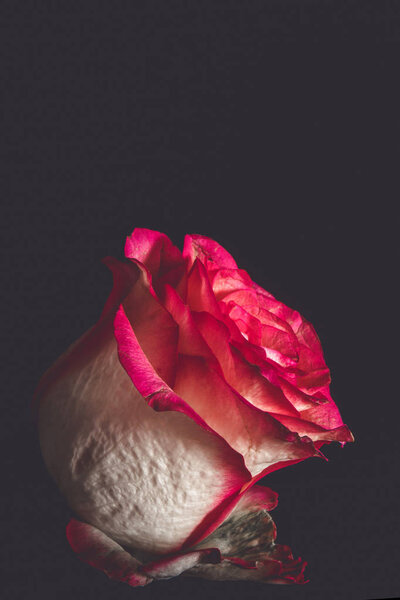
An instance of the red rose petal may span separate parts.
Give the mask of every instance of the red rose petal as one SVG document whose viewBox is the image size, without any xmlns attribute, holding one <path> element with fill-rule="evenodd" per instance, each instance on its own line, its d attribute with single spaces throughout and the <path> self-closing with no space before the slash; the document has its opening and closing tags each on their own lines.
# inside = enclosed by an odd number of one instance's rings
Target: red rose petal
<svg viewBox="0 0 400 600">
<path fill-rule="evenodd" d="M 215 564 L 221 561 L 220 551 L 215 548 L 196 550 L 165 557 L 143 564 L 130 553 L 104 533 L 95 527 L 72 518 L 66 529 L 67 538 L 71 547 L 82 561 L 102 571 L 110 578 L 126 583 L 131 586 L 144 586 L 150 583 L 155 579 L 161 579 L 174 577 L 189 569 L 201 564 Z"/>
<path fill-rule="evenodd" d="M 247 340 L 253 344 L 263 348 L 268 358 L 284 367 L 297 367 L 298 361 L 298 344 L 292 330 L 290 333 L 274 326 L 263 323 L 257 318 L 240 306 L 233 302 L 229 302 L 226 307 L 229 317 L 235 321 Z"/>
<path fill-rule="evenodd" d="M 162 305 L 152 290 L 148 272 L 140 265 L 140 275 L 135 285 L 123 301 L 124 310 L 131 324 L 142 350 L 157 373 L 167 385 L 172 385 L 174 381 L 177 361 L 178 328 L 168 312 Z"/>
<path fill-rule="evenodd" d="M 204 266 L 200 260 L 196 259 L 189 273 L 187 283 L 187 293 L 186 302 L 190 307 L 192 311 L 206 311 L 216 316 L 219 316 L 221 312 L 215 297 Z"/>
<path fill-rule="evenodd" d="M 183 254 L 184 257 L 187 261 L 189 269 L 197 258 L 203 263 L 207 270 L 211 272 L 220 268 L 237 269 L 236 263 L 232 256 L 220 245 L 213 240 L 205 236 L 194 234 L 185 236 Z"/>
<path fill-rule="evenodd" d="M 241 269 L 229 269 L 223 268 L 210 274 L 210 279 L 212 283 L 213 290 L 218 301 L 224 299 L 226 295 L 235 291 L 253 289 L 255 290 L 259 288 L 251 279 L 247 272 Z M 274 297 L 263 289 L 264 294 L 272 298 Z"/>
<path fill-rule="evenodd" d="M 152 577 L 145 573 L 140 573 L 141 563 L 125 550 L 117 543 L 104 533 L 95 527 L 86 523 L 81 522 L 75 519 L 71 519 L 66 529 L 66 533 L 68 541 L 71 547 L 81 560 L 102 571 L 109 577 L 126 583 L 133 587 L 146 585 L 152 581 Z"/>
<path fill-rule="evenodd" d="M 343 443 L 354 441 L 354 439 L 349 429 L 346 425 L 342 424 L 331 429 L 325 428 L 314 422 L 312 422 L 302 419 L 277 414 L 273 415 L 276 419 L 291 431 L 297 432 L 300 435 L 309 437 L 314 442 L 326 442 L 335 441 Z"/>
<path fill-rule="evenodd" d="M 309 439 L 302 440 L 296 435 L 291 434 L 267 413 L 261 411 L 249 403 L 223 380 L 220 375 L 211 369 L 205 358 L 181 355 L 179 361 L 174 389 L 177 394 L 184 399 L 211 428 L 218 433 L 238 452 L 243 455 L 247 467 L 253 476 L 275 463 L 290 460 L 309 457 L 318 454 Z"/>
<path fill-rule="evenodd" d="M 297 411 L 285 396 L 279 386 L 272 383 L 262 375 L 257 367 L 249 363 L 237 349 L 229 343 L 229 332 L 225 325 L 207 313 L 193 314 L 198 329 L 220 363 L 226 380 L 239 394 L 256 407 L 264 411 L 286 414 L 294 416 L 299 416 Z"/>
<path fill-rule="evenodd" d="M 246 491 L 241 497 L 235 508 L 235 511 L 262 509 L 268 510 L 269 511 L 274 509 L 278 503 L 278 494 L 273 490 L 263 485 L 259 485 L 255 484 Z"/>
<path fill-rule="evenodd" d="M 126 239 L 125 250 L 125 257 L 138 260 L 148 269 L 154 280 L 164 277 L 171 272 L 175 274 L 169 283 L 174 284 L 184 265 L 183 257 L 179 249 L 173 245 L 171 241 L 165 234 L 147 229 L 141 228 L 135 228 L 132 234 Z"/>
</svg>

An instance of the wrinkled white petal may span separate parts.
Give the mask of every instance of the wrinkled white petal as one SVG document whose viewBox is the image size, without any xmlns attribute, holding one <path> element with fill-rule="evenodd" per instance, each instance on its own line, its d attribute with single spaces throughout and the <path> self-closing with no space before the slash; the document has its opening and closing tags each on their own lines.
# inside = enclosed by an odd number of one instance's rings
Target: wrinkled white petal
<svg viewBox="0 0 400 600">
<path fill-rule="evenodd" d="M 223 456 L 224 442 L 200 427 L 186 415 L 176 412 L 154 412 L 139 394 L 119 362 L 115 342 L 109 324 L 92 329 L 75 347 L 80 356 L 78 362 L 68 357 L 67 372 L 59 374 L 43 393 L 39 413 L 39 429 L 42 452 L 47 466 L 72 508 L 80 518 L 97 527 L 119 543 L 151 554 L 170 552 L 180 546 L 206 515 L 228 495 L 241 485 L 236 473 L 230 471 Z"/>
</svg>

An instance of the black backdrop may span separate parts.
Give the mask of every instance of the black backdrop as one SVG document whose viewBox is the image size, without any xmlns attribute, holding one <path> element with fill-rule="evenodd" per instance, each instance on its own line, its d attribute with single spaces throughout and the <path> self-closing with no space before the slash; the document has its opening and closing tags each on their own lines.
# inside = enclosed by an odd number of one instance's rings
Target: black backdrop
<svg viewBox="0 0 400 600">
<path fill-rule="evenodd" d="M 2 225 L 5 265 L 3 284 L 6 306 L 2 417 L 5 446 L 2 581 L 4 599 L 98 599 L 239 598 L 360 599 L 394 597 L 400 592 L 398 571 L 398 496 L 395 492 L 398 454 L 396 363 L 398 310 L 393 283 L 398 277 L 397 225 L 391 207 L 399 197 L 399 128 L 400 2 L 346 2 L 274 0 L 242 2 L 4 2 L 5 64 L 1 83 L 7 99 L 2 157 L 5 187 Z M 273 515 L 278 527 L 278 539 L 307 560 L 310 583 L 300 588 L 246 583 L 218 583 L 180 578 L 135 590 L 111 580 L 75 559 L 63 534 L 70 513 L 44 469 L 28 408 L 36 381 L 57 356 L 98 318 L 111 285 L 110 275 L 99 259 L 107 255 L 122 256 L 124 239 L 137 225 L 166 232 L 179 247 L 187 232 L 206 234 L 222 243 L 257 282 L 310 319 L 319 333 L 333 377 L 332 392 L 357 441 L 344 447 L 326 446 L 327 463 L 315 458 L 268 476 L 264 482 L 280 493 L 280 503 Z"/>
</svg>

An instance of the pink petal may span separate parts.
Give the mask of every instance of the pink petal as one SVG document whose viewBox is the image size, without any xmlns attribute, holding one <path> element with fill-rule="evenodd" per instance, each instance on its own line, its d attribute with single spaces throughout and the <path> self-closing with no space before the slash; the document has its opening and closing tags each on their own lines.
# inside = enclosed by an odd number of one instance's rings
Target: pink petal
<svg viewBox="0 0 400 600">
<path fill-rule="evenodd" d="M 259 308 L 275 316 L 281 322 L 286 322 L 295 334 L 302 322 L 302 318 L 298 312 L 293 310 L 277 300 L 267 292 L 252 282 L 252 287 L 250 288 L 233 291 L 225 295 L 222 300 L 225 304 L 231 301 L 240 306 L 252 307 Z"/>
<path fill-rule="evenodd" d="M 198 257 L 208 271 L 212 272 L 220 268 L 237 269 L 236 263 L 232 256 L 221 246 L 216 242 L 208 237 L 195 234 L 185 236 L 183 254 L 188 264 L 189 269 Z"/>
<path fill-rule="evenodd" d="M 182 255 L 178 248 L 174 246 L 169 238 L 163 233 L 143 228 L 135 228 L 132 234 L 126 239 L 125 250 L 125 256 L 128 258 L 133 258 L 139 261 L 146 266 L 153 276 L 157 275 L 161 269 L 166 270 L 174 267 L 182 262 Z"/>
<path fill-rule="evenodd" d="M 150 406 L 156 410 L 172 410 L 184 413 L 206 430 L 213 431 L 207 425 L 187 403 L 173 391 L 163 379 L 159 376 L 143 351 L 129 321 L 122 305 L 115 315 L 114 326 L 114 333 L 117 341 L 119 360 L 131 379 L 135 387 L 148 402 Z"/>
<path fill-rule="evenodd" d="M 249 363 L 241 353 L 230 344 L 230 335 L 226 326 L 217 319 L 204 312 L 193 315 L 198 329 L 219 362 L 226 380 L 239 394 L 256 407 L 264 411 L 286 414 L 294 416 L 299 416 L 297 411 L 284 395 L 278 384 L 276 385 L 263 376 L 257 367 Z"/>
<path fill-rule="evenodd" d="M 206 423 L 226 440 L 232 448 L 244 456 L 245 465 L 254 476 L 274 463 L 318 455 L 312 443 L 307 439 L 302 440 L 296 435 L 291 434 L 267 413 L 261 411 L 246 401 L 215 372 L 211 369 L 204 358 L 181 355 L 179 361 L 174 389 L 177 394 L 185 400 Z"/>
<path fill-rule="evenodd" d="M 135 228 L 132 234 L 127 238 L 125 246 L 125 256 L 131 259 L 135 259 L 144 265 L 152 275 L 155 288 L 160 280 L 175 286 L 180 280 L 184 272 L 184 261 L 180 250 L 172 244 L 171 240 L 163 233 L 143 228 Z"/>
<path fill-rule="evenodd" d="M 316 423 L 300 418 L 296 418 L 288 416 L 275 414 L 274 417 L 281 423 L 291 431 L 297 432 L 301 436 L 307 436 L 314 442 L 326 442 L 335 441 L 343 443 L 354 441 L 354 439 L 349 429 L 346 425 L 342 424 L 331 429 L 324 428 Z"/>
<path fill-rule="evenodd" d="M 68 541 L 73 551 L 77 553 L 79 558 L 90 565 L 104 572 L 108 577 L 124 582 L 133 587 L 146 585 L 152 581 L 151 575 L 144 573 L 140 571 L 142 564 L 107 535 L 95 527 L 86 523 L 81 522 L 72 518 L 67 526 L 66 533 Z"/>
<path fill-rule="evenodd" d="M 254 403 L 255 398 L 264 403 L 268 402 L 269 408 L 274 406 L 295 416 L 299 414 L 288 404 L 278 387 L 273 388 L 280 396 L 275 404 L 270 389 L 271 385 L 257 372 L 232 352 L 228 342 L 229 334 L 225 326 L 205 312 L 192 314 L 174 291 L 167 286 L 166 306 L 179 326 L 179 356 L 177 372 L 174 388 L 176 393 L 186 401 L 204 421 L 223 437 L 236 450 L 246 457 L 249 446 L 254 454 L 259 450 L 257 471 L 267 468 L 265 453 L 271 440 L 271 435 L 276 438 L 271 444 L 271 448 L 277 443 L 276 436 L 280 441 L 285 440 L 285 432 L 274 424 L 267 414 L 258 410 L 238 394 L 239 389 L 246 390 Z M 286 443 L 282 443 L 281 449 L 285 456 L 279 455 L 278 462 L 304 456 L 304 445 L 300 449 L 291 444 L 289 456 L 283 452 Z M 235 379 L 233 383 L 235 389 L 226 385 L 222 372 L 216 362 L 211 350 L 213 350 L 227 376 Z M 314 450 L 307 445 L 306 456 L 313 454 Z M 229 412 L 230 419 L 225 418 Z M 294 440 L 290 437 L 290 445 Z"/>
<path fill-rule="evenodd" d="M 313 407 L 317 404 L 320 404 L 328 402 L 325 398 L 309 395 L 304 392 L 300 390 L 294 385 L 285 380 L 282 376 L 278 378 L 278 383 L 285 396 L 291 403 L 296 409 L 300 414 L 302 410 L 303 411 Z"/>
<path fill-rule="evenodd" d="M 197 257 L 188 275 L 187 286 L 187 293 L 186 302 L 190 307 L 192 311 L 206 311 L 216 316 L 220 316 L 221 312 L 213 292 L 206 270 L 202 262 Z"/>
<path fill-rule="evenodd" d="M 224 299 L 226 295 L 236 291 L 242 290 L 255 289 L 255 285 L 246 271 L 237 268 L 229 269 L 224 268 L 216 271 L 211 274 L 212 280 L 212 287 L 218 301 Z M 270 295 L 269 293 L 264 291 L 265 295 Z"/>
<path fill-rule="evenodd" d="M 263 323 L 255 316 L 240 306 L 230 301 L 226 307 L 230 318 L 234 320 L 248 341 L 253 344 L 262 347 L 266 353 L 266 357 L 285 367 L 296 367 L 298 362 L 298 343 L 292 331 L 289 332 L 275 326 Z"/>
<path fill-rule="evenodd" d="M 167 385 L 173 385 L 175 376 L 177 357 L 178 330 L 174 321 L 153 292 L 148 273 L 143 267 L 140 267 L 140 275 L 135 285 L 123 301 L 124 310 L 134 331 L 141 348 L 156 372 Z"/>
<path fill-rule="evenodd" d="M 307 421 L 310 421 L 327 430 L 332 430 L 343 426 L 343 422 L 338 408 L 330 396 L 329 391 L 325 394 L 327 402 L 321 404 L 317 404 L 305 410 L 301 411 L 301 418 Z M 347 437 L 351 437 L 352 439 L 344 439 L 340 441 L 353 441 L 353 437 L 349 431 Z"/>
<path fill-rule="evenodd" d="M 150 583 L 155 579 L 163 579 L 177 576 L 198 565 L 207 564 L 215 564 L 221 561 L 219 549 L 211 548 L 191 551 L 158 559 L 144 564 L 138 560 L 129 552 L 125 550 L 108 536 L 98 529 L 86 523 L 81 522 L 72 518 L 66 529 L 67 539 L 74 551 L 82 561 L 102 571 L 110 578 L 126 583 L 131 586 L 144 586 Z"/>
<path fill-rule="evenodd" d="M 278 494 L 271 489 L 263 485 L 255 485 L 247 489 L 242 495 L 239 501 L 235 507 L 236 512 L 259 509 L 272 510 L 278 505 Z"/>
</svg>

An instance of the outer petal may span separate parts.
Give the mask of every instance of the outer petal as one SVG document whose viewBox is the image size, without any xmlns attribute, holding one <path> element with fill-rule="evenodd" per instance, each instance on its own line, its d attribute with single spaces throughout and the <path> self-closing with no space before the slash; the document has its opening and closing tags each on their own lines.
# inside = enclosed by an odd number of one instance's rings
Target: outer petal
<svg viewBox="0 0 400 600">
<path fill-rule="evenodd" d="M 78 555 L 81 560 L 98 569 L 103 571 L 108 577 L 127 583 L 132 586 L 144 586 L 152 581 L 152 577 L 148 574 L 141 573 L 140 569 L 143 564 L 139 561 L 121 546 L 100 530 L 93 526 L 72 518 L 67 526 L 66 533 L 68 541 L 71 547 Z"/>
<path fill-rule="evenodd" d="M 219 376 L 217 372 L 211 370 L 204 359 L 197 357 L 181 356 L 175 386 L 175 390 L 196 412 L 205 421 L 229 443 L 232 448 L 241 453 L 245 461 L 246 466 L 253 476 L 276 463 L 289 460 L 302 459 L 319 455 L 309 438 L 302 439 L 281 426 L 277 420 L 248 403 Z"/>
<path fill-rule="evenodd" d="M 177 362 L 178 329 L 174 321 L 152 290 L 150 277 L 146 269 L 139 265 L 139 276 L 137 281 L 123 301 L 124 310 L 131 324 L 141 348 L 157 373 L 167 385 L 173 385 L 175 377 Z"/>
<path fill-rule="evenodd" d="M 204 521 L 211 529 L 216 527 L 226 506 L 237 499 L 242 486 L 251 479 L 242 458 L 204 424 L 198 425 L 201 420 L 192 412 L 189 416 L 181 398 L 172 411 L 166 393 L 149 398 L 149 403 L 164 413 L 154 412 L 134 386 L 119 362 L 112 324 L 114 306 L 118 300 L 126 302 L 127 309 L 141 310 L 136 294 L 150 293 L 143 280 L 133 283 L 131 288 L 124 283 L 124 271 L 114 264 L 114 275 L 118 285 L 101 321 L 72 346 L 47 373 L 38 387 L 36 397 L 40 443 L 46 465 L 76 514 L 123 545 L 160 553 L 170 552 L 180 547 Z M 169 388 L 152 365 L 147 361 L 153 376 Z M 158 303 L 154 310 L 164 312 L 168 320 L 169 314 Z M 133 265 L 128 268 L 130 274 L 138 270 Z M 142 325 L 147 320 L 143 314 Z M 133 322 L 138 314 L 132 314 Z"/>
<path fill-rule="evenodd" d="M 223 440 L 200 427 L 188 415 L 173 411 L 159 413 L 150 408 L 135 388 L 119 362 L 111 325 L 107 323 L 92 330 L 76 348 L 64 365 L 64 372 L 41 399 L 39 415 L 39 429 L 42 452 L 47 466 L 73 510 L 83 519 L 101 530 L 121 545 L 161 554 L 176 551 L 203 520 L 221 505 L 237 496 L 249 476 L 240 456 L 235 454 Z"/>
<path fill-rule="evenodd" d="M 219 548 L 222 556 L 222 562 L 214 566 L 204 565 L 199 565 L 184 574 L 218 580 L 252 580 L 273 583 L 304 583 L 304 571 L 306 564 L 299 558 L 295 560 L 289 548 L 275 543 L 276 535 L 276 527 L 265 507 L 262 498 L 270 493 L 262 491 L 262 486 L 255 486 L 246 492 L 226 521 L 196 547 L 201 548 L 211 545 Z"/>
<path fill-rule="evenodd" d="M 125 257 L 137 260 L 147 267 L 152 276 L 154 281 L 164 278 L 172 285 L 176 284 L 183 272 L 184 268 L 184 261 L 181 253 L 178 248 L 173 245 L 171 241 L 165 234 L 147 229 L 141 228 L 135 228 L 132 234 L 127 238 L 125 246 Z"/>
<path fill-rule="evenodd" d="M 199 259 L 196 259 L 192 267 L 188 276 L 187 291 L 186 303 L 190 306 L 191 310 L 196 311 L 206 311 L 215 316 L 219 316 L 221 312 L 209 281 L 207 273 L 203 264 Z"/>
<path fill-rule="evenodd" d="M 323 388 L 322 390 L 325 396 L 326 402 L 315 405 L 305 410 L 301 411 L 301 416 L 304 420 L 313 422 L 315 424 L 325 429 L 335 429 L 343 426 L 343 422 L 339 411 L 336 405 L 330 396 L 328 388 Z M 352 440 L 344 439 L 340 441 L 354 441 L 352 434 L 348 432 Z"/>
<path fill-rule="evenodd" d="M 277 420 L 284 425 L 291 431 L 296 431 L 299 435 L 309 437 L 314 442 L 326 442 L 335 441 L 343 443 L 355 441 L 354 440 L 353 436 L 347 426 L 343 424 L 329 429 L 322 427 L 314 422 L 281 415 L 274 415 Z"/>
<path fill-rule="evenodd" d="M 221 558 L 219 550 L 212 548 L 190 551 L 182 554 L 174 555 L 143 564 L 130 553 L 97 528 L 72 518 L 66 529 L 67 538 L 72 548 L 78 555 L 81 560 L 102 571 L 109 577 L 127 583 L 133 587 L 146 585 L 156 579 L 164 579 L 180 575 L 184 571 L 200 564 L 209 563 L 214 564 L 220 562 Z"/>
<path fill-rule="evenodd" d="M 188 264 L 188 268 L 190 268 L 197 258 L 202 262 L 208 271 L 212 272 L 220 268 L 237 269 L 236 263 L 232 256 L 220 245 L 216 242 L 208 237 L 196 234 L 186 235 L 184 242 L 183 256 L 186 260 Z"/>
<path fill-rule="evenodd" d="M 241 269 L 230 269 L 222 268 L 212 274 L 212 284 L 214 292 L 218 301 L 224 298 L 228 294 L 240 290 L 254 289 L 257 287 L 251 279 L 247 272 Z M 272 297 L 273 296 L 264 290 L 265 294 Z"/>
<path fill-rule="evenodd" d="M 239 501 L 235 507 L 235 512 L 255 511 L 257 509 L 273 510 L 278 505 L 278 494 L 271 489 L 263 485 L 259 485 L 255 484 L 247 489 L 242 495 Z"/>
</svg>

